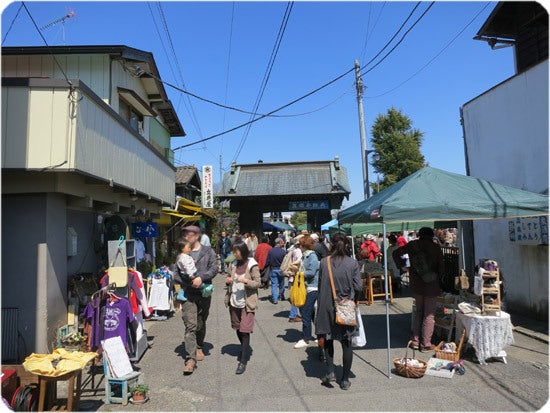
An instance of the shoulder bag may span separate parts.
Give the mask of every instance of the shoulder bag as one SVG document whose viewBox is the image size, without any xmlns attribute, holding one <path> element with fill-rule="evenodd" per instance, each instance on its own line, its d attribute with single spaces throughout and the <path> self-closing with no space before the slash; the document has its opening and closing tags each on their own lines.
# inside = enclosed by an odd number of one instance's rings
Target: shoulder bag
<svg viewBox="0 0 550 413">
<path fill-rule="evenodd" d="M 327 263 L 329 275 L 333 296 L 335 307 L 335 320 L 336 324 L 346 326 L 357 326 L 356 306 L 354 301 L 349 299 L 344 299 L 338 300 L 335 288 L 334 283 L 331 265 L 331 258 L 329 255 L 327 258 Z"/>
</svg>

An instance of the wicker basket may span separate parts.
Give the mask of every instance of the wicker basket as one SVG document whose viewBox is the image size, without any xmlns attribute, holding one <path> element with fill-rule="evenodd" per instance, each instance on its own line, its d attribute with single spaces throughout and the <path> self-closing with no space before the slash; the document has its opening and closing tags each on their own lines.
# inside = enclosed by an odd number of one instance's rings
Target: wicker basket
<svg viewBox="0 0 550 413">
<path fill-rule="evenodd" d="M 464 340 L 466 335 L 466 329 L 464 328 L 461 338 L 457 347 L 456 351 L 450 352 L 441 350 L 445 341 L 442 341 L 436 346 L 435 351 L 435 357 L 439 359 L 447 360 L 452 361 L 458 361 L 460 358 Z"/>
<path fill-rule="evenodd" d="M 419 378 L 423 377 L 427 368 L 427 362 L 423 360 L 417 359 L 416 360 L 422 364 L 422 366 L 413 366 L 406 363 L 404 364 L 398 363 L 402 358 L 398 357 L 393 359 L 393 361 L 397 374 L 409 378 Z M 405 360 L 412 360 L 408 358 L 408 349 L 412 341 L 408 342 L 406 351 L 405 356 Z M 413 348 L 413 355 L 412 359 L 415 359 L 415 352 Z"/>
</svg>

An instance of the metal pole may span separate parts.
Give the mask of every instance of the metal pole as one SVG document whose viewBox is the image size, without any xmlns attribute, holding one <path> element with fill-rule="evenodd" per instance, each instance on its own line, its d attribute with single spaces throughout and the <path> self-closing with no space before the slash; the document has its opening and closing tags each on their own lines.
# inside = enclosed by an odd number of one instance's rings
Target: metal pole
<svg viewBox="0 0 550 413">
<path fill-rule="evenodd" d="M 363 101 L 363 93 L 364 87 L 363 82 L 360 75 L 360 66 L 358 60 L 355 60 L 355 65 L 356 85 L 358 109 L 361 148 L 363 172 L 364 198 L 367 199 L 370 197 L 370 192 L 368 174 L 368 154 L 367 150 L 365 126 L 364 122 Z"/>
<path fill-rule="evenodd" d="M 387 246 L 386 229 L 386 225 L 387 224 L 383 223 L 383 245 L 384 269 L 385 291 L 386 317 L 387 341 L 387 352 L 388 374 L 388 378 L 390 379 L 392 378 L 391 371 L 391 359 L 390 350 L 391 346 L 390 341 L 390 334 L 389 311 L 389 299 L 388 295 L 389 285 L 387 265 Z"/>
</svg>

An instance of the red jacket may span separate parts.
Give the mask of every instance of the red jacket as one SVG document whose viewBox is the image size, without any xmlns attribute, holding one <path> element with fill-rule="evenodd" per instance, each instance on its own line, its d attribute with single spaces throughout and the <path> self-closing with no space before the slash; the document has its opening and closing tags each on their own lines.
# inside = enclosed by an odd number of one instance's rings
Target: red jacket
<svg viewBox="0 0 550 413">
<path fill-rule="evenodd" d="M 254 259 L 258 262 L 258 267 L 260 271 L 264 269 L 266 262 L 268 253 L 272 246 L 266 243 L 260 243 L 257 247 L 254 255 Z"/>
<path fill-rule="evenodd" d="M 361 250 L 362 250 L 366 248 L 367 249 L 367 253 L 366 255 L 367 259 L 371 261 L 375 261 L 378 256 L 382 254 L 381 253 L 377 245 L 374 241 L 370 240 L 366 240 L 361 246 Z"/>
</svg>

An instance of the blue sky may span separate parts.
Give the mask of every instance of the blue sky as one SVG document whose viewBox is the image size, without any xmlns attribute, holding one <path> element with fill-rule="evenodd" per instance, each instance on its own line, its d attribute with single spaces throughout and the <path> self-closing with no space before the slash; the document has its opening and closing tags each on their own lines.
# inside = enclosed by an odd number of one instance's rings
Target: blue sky
<svg viewBox="0 0 550 413">
<path fill-rule="evenodd" d="M 387 59 L 363 78 L 366 86 L 364 104 L 368 140 L 375 117 L 394 106 L 412 119 L 414 127 L 426 133 L 421 150 L 430 166 L 458 173 L 465 173 L 464 153 L 459 108 L 463 104 L 514 74 L 513 48 L 493 50 L 484 42 L 472 39 L 497 2 L 437 2 Z M 283 2 L 162 2 L 162 8 L 186 88 L 201 96 L 245 110 L 252 110 L 287 4 Z M 383 47 L 415 6 L 416 2 L 295 2 L 259 110 L 264 113 L 290 102 L 353 67 L 355 58 L 363 65 Z M 360 143 L 353 73 L 310 97 L 284 110 L 278 114 L 298 114 L 315 110 L 333 102 L 322 110 L 303 116 L 263 119 L 253 124 L 236 162 L 241 163 L 328 160 L 338 156 L 348 171 L 352 193 L 344 207 L 353 205 L 363 199 Z M 26 2 L 27 6 L 40 27 L 62 16 L 71 8 L 76 12 L 76 18 L 42 31 L 49 45 L 63 45 L 63 26 L 66 45 L 123 44 L 153 53 L 163 80 L 181 85 L 157 2 Z M 192 121 L 189 102 L 181 93 L 167 86 L 167 90 L 187 133 L 186 137 L 172 139 L 172 147 L 191 143 L 248 121 L 249 115 L 219 108 L 190 98 L 198 129 Z M 227 170 L 235 156 L 245 128 L 176 152 L 176 164 L 213 165 L 218 183 L 220 154 L 223 169 Z M 18 1 L 7 6 L 2 12 L 2 37 L 5 46 L 45 45 L 23 8 L 6 37 L 6 33 L 20 6 Z M 468 28 L 425 69 L 394 91 L 385 94 L 415 73 L 446 46 L 487 3 L 488 5 Z M 430 4 L 423 1 L 405 27 L 405 31 Z M 377 179 L 370 167 L 371 182 Z"/>
</svg>

